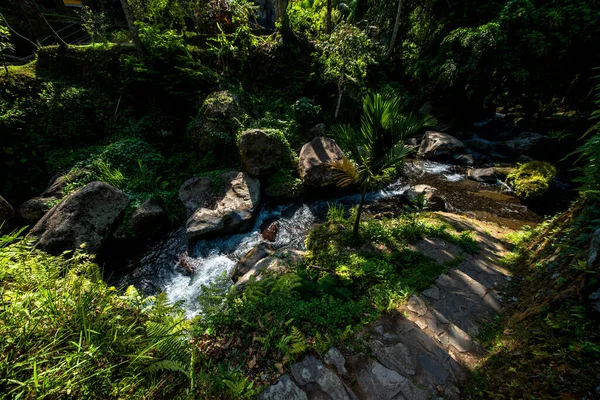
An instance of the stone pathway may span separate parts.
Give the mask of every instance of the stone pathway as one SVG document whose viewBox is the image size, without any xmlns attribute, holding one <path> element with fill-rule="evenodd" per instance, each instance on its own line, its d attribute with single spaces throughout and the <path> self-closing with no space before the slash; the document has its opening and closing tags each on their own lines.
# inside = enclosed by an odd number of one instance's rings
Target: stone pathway
<svg viewBox="0 0 600 400">
<path fill-rule="evenodd" d="M 501 311 L 501 298 L 499 292 L 510 273 L 500 266 L 499 260 L 510 248 L 501 238 L 510 231 L 495 225 L 448 213 L 438 213 L 448 222 L 460 230 L 465 229 L 474 231 L 480 250 L 476 255 L 466 255 L 456 246 L 436 238 L 426 239 L 415 244 L 415 248 L 442 263 L 457 256 L 466 257 L 462 263 L 439 277 L 433 286 L 414 296 L 399 310 L 385 314 L 359 335 L 367 344 L 368 352 L 356 353 L 348 349 L 331 348 L 320 358 L 310 354 L 291 367 L 290 373 L 282 376 L 258 397 L 264 400 L 299 400 L 304 399 L 337 400 L 371 399 L 376 400 L 445 398 L 456 399 L 461 397 L 460 385 L 485 352 L 475 339 L 483 325 Z"/>
</svg>

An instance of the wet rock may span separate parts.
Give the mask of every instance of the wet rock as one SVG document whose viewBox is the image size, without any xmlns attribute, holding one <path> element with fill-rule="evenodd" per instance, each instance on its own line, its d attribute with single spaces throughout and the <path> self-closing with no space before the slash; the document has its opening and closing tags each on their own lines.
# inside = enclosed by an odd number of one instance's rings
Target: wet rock
<svg viewBox="0 0 600 400">
<path fill-rule="evenodd" d="M 464 142 L 465 146 L 474 150 L 481 153 L 488 154 L 496 151 L 497 147 L 497 143 L 474 136 L 472 139 Z"/>
<path fill-rule="evenodd" d="M 261 228 L 261 235 L 264 240 L 271 242 L 275 242 L 277 237 L 278 229 L 279 231 L 279 226 L 277 222 L 271 222 L 273 223 L 265 224 L 261 225 L 260 230 Z"/>
<path fill-rule="evenodd" d="M 290 266 L 301 263 L 305 255 L 303 251 L 291 249 L 280 249 L 269 255 L 260 259 L 247 270 L 241 277 L 237 278 L 236 287 L 243 288 L 253 276 L 257 280 L 260 280 L 266 274 L 274 274 L 281 275 L 288 272 Z"/>
<path fill-rule="evenodd" d="M 320 360 L 313 356 L 306 356 L 302 361 L 296 364 L 292 365 L 291 370 L 293 376 L 296 381 L 307 393 L 310 398 L 314 398 L 314 395 L 326 395 L 328 399 L 335 400 L 349 400 L 351 399 L 342 382 L 338 376 L 324 366 Z"/>
<path fill-rule="evenodd" d="M 258 396 L 258 400 L 308 400 L 306 395 L 290 378 L 288 374 L 280 376 L 276 383 L 268 387 L 263 393 Z"/>
<path fill-rule="evenodd" d="M 129 198 L 121 191 L 103 182 L 92 182 L 68 196 L 46 214 L 35 226 L 32 231 L 32 235 L 38 238 L 38 247 L 50 253 L 57 254 L 67 250 L 79 249 L 85 242 L 84 253 L 96 254 L 111 234 L 123 212 L 129 203 Z"/>
<path fill-rule="evenodd" d="M 340 375 L 347 373 L 345 366 L 345 360 L 344 356 L 340 353 L 338 349 L 332 346 L 324 355 L 323 360 L 326 364 L 334 366 Z"/>
<path fill-rule="evenodd" d="M 458 155 L 454 155 L 453 158 L 454 163 L 459 165 L 466 166 L 472 166 L 474 163 L 474 159 L 473 155 L 469 154 L 460 154 Z"/>
<path fill-rule="evenodd" d="M 207 207 L 213 197 L 213 192 L 211 180 L 209 177 L 197 177 L 186 180 L 179 190 L 179 199 L 183 204 L 189 218 L 198 209 L 202 207 Z"/>
<path fill-rule="evenodd" d="M 258 211 L 260 200 L 260 182 L 246 173 L 238 172 L 227 172 L 222 175 L 222 179 L 225 183 L 225 194 L 213 209 L 202 207 L 196 210 L 192 216 L 187 220 L 186 231 L 189 240 L 193 240 L 226 234 L 242 232 L 250 229 Z"/>
<path fill-rule="evenodd" d="M 421 184 L 408 189 L 404 194 L 404 196 L 408 201 L 413 202 L 417 201 L 418 197 L 421 195 L 423 195 L 427 203 L 428 210 L 437 211 L 446 211 L 446 204 L 444 198 L 437 194 L 437 189 L 428 185 Z"/>
<path fill-rule="evenodd" d="M 526 153 L 536 152 L 536 153 L 549 143 L 549 139 L 547 136 L 533 132 L 522 132 L 518 136 L 503 143 L 502 148 L 515 155 L 522 155 Z"/>
<path fill-rule="evenodd" d="M 149 199 L 136 208 L 132 214 L 130 224 L 132 230 L 140 237 L 150 237 L 163 230 L 164 230 L 168 223 L 167 213 L 159 202 L 155 199 Z"/>
<path fill-rule="evenodd" d="M 424 400 L 428 398 L 426 394 L 407 378 L 392 370 L 373 360 L 370 360 L 362 366 L 358 375 L 356 383 L 360 391 L 361 398 L 371 400 L 392 400 L 399 399 Z"/>
<path fill-rule="evenodd" d="M 236 280 L 243 275 L 245 275 L 249 271 L 261 260 L 275 252 L 272 246 L 266 243 L 260 243 L 243 256 L 236 264 L 233 269 L 232 274 L 232 279 Z"/>
<path fill-rule="evenodd" d="M 242 166 L 244 171 L 254 176 L 263 176 L 271 174 L 275 172 L 290 162 L 292 158 L 290 152 L 286 139 L 280 131 L 257 129 L 252 129 L 243 132 L 240 137 L 238 146 L 239 148 Z"/>
<path fill-rule="evenodd" d="M 13 207 L 1 196 L 0 197 L 0 224 L 5 223 L 9 220 L 13 218 L 15 214 L 14 211 Z"/>
<path fill-rule="evenodd" d="M 335 186 L 335 182 L 332 170 L 330 166 L 330 162 L 342 159 L 343 155 L 342 151 L 334 140 L 326 137 L 317 137 L 310 142 L 305 144 L 300 151 L 299 160 L 299 170 L 300 176 L 304 184 L 308 186 L 320 188 Z"/>
<path fill-rule="evenodd" d="M 319 123 L 312 128 L 307 131 L 306 130 L 305 136 L 306 138 L 311 140 L 314 138 L 318 137 L 322 137 L 326 135 L 326 125 L 323 123 Z"/>
<path fill-rule="evenodd" d="M 441 132 L 431 131 L 427 131 L 424 136 L 419 150 L 419 154 L 426 158 L 439 160 L 440 159 L 448 159 L 456 154 L 460 154 L 464 152 L 464 145 L 461 141 L 450 135 Z"/>
<path fill-rule="evenodd" d="M 471 169 L 468 172 L 468 178 L 479 182 L 488 183 L 492 184 L 497 182 L 497 177 L 494 168 L 489 167 L 491 168 Z"/>
</svg>

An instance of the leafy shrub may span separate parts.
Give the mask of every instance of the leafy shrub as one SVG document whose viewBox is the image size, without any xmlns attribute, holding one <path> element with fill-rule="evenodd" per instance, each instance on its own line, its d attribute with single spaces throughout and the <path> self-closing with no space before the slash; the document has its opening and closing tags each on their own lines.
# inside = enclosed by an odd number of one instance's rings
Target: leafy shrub
<svg viewBox="0 0 600 400">
<path fill-rule="evenodd" d="M 548 189 L 551 182 L 557 174 L 556 168 L 548 162 L 532 161 L 520 165 L 507 176 L 507 182 L 514 190 L 518 197 L 525 199 L 530 199 L 542 196 Z"/>
<path fill-rule="evenodd" d="M 293 170 L 283 169 L 277 172 L 268 179 L 266 189 L 266 193 L 269 197 L 289 199 L 299 197 L 302 191 L 302 183 L 300 179 Z"/>
</svg>

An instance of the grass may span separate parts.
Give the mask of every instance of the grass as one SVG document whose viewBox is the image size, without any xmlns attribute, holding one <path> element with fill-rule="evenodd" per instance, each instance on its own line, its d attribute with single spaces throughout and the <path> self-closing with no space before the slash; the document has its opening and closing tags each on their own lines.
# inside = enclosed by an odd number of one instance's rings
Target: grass
<svg viewBox="0 0 600 400">
<path fill-rule="evenodd" d="M 581 199 L 568 210 L 534 229 L 528 228 L 511 236 L 516 246 L 515 252 L 504 261 L 514 274 L 512 286 L 506 294 L 506 298 L 515 298 L 516 302 L 509 303 L 504 314 L 485 329 L 480 340 L 489 353 L 476 372 L 466 390 L 467 398 L 523 398 L 527 399 L 556 398 L 594 398 L 598 396 L 597 387 L 600 380 L 600 332 L 597 315 L 592 309 L 588 295 L 598 288 L 598 270 L 589 270 L 585 263 L 591 235 L 600 225 L 600 210 L 593 201 Z"/>
</svg>

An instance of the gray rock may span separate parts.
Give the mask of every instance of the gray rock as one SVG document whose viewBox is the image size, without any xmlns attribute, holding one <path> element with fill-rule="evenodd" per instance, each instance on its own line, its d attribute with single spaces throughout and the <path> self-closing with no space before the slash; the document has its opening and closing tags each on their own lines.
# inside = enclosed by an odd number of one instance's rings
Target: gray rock
<svg viewBox="0 0 600 400">
<path fill-rule="evenodd" d="M 404 193 L 404 197 L 411 202 L 415 202 L 419 196 L 419 195 L 423 195 L 427 203 L 428 208 L 433 211 L 446 211 L 446 203 L 443 197 L 437 194 L 437 189 L 433 187 L 428 185 L 421 184 L 410 188 Z"/>
<path fill-rule="evenodd" d="M 494 168 L 489 168 L 473 169 L 469 169 L 468 174 L 468 178 L 479 182 L 490 183 L 497 183 L 497 176 Z"/>
<path fill-rule="evenodd" d="M 149 199 L 136 208 L 132 214 L 130 224 L 131 228 L 138 236 L 149 237 L 156 233 L 157 233 L 164 229 L 168 225 L 168 220 L 166 212 L 159 202 L 154 199 Z"/>
<path fill-rule="evenodd" d="M 440 296 L 440 292 L 438 288 L 436 286 L 432 286 L 432 287 L 423 291 L 422 294 L 433 299 L 438 300 L 439 300 Z"/>
<path fill-rule="evenodd" d="M 458 155 L 454 155 L 453 158 L 454 163 L 459 165 L 466 166 L 471 166 L 475 163 L 473 155 L 469 154 L 460 154 Z"/>
<path fill-rule="evenodd" d="M 363 365 L 358 375 L 356 383 L 360 389 L 361 398 L 368 400 L 395 400 L 399 399 L 412 400 L 424 400 L 429 397 L 408 379 L 394 371 L 373 360 L 369 360 L 367 364 Z"/>
<path fill-rule="evenodd" d="M 186 180 L 179 190 L 179 197 L 186 210 L 188 217 L 190 217 L 197 209 L 208 206 L 213 197 L 213 192 L 211 180 L 209 177 L 197 177 Z"/>
<path fill-rule="evenodd" d="M 431 131 L 427 131 L 424 136 L 418 153 L 428 159 L 447 159 L 456 154 L 460 154 L 464 152 L 464 145 L 461 141 L 450 135 L 441 132 Z"/>
<path fill-rule="evenodd" d="M 590 244 L 590 248 L 588 257 L 587 266 L 588 269 L 593 270 L 597 267 L 600 262 L 600 229 L 597 229 L 592 236 Z"/>
<path fill-rule="evenodd" d="M 222 178 L 225 183 L 225 193 L 223 197 L 216 205 L 214 209 L 202 207 L 196 210 L 192 216 L 187 220 L 186 231 L 189 240 L 194 240 L 226 234 L 242 232 L 250 229 L 257 213 L 260 202 L 260 182 L 246 173 L 229 172 L 223 174 Z"/>
<path fill-rule="evenodd" d="M 242 167 L 244 171 L 254 176 L 263 176 L 271 174 L 282 168 L 291 161 L 291 154 L 285 138 L 281 132 L 270 130 L 253 129 L 242 132 L 238 142 Z"/>
<path fill-rule="evenodd" d="M 288 374 L 280 376 L 276 383 L 270 386 L 262 393 L 258 397 L 259 400 L 308 400 L 306 395 L 290 378 Z"/>
<path fill-rule="evenodd" d="M 371 349 L 378 361 L 387 367 L 401 374 L 406 377 L 414 375 L 416 371 L 416 361 L 409 348 L 407 345 L 401 342 L 388 346 L 384 345 L 380 340 L 373 340 L 370 344 Z"/>
<path fill-rule="evenodd" d="M 55 198 L 49 198 L 35 197 L 23 203 L 18 209 L 19 214 L 25 221 L 29 225 L 35 225 L 52 207 L 52 201 Z"/>
<path fill-rule="evenodd" d="M 123 212 L 129 203 L 129 198 L 121 191 L 103 182 L 92 182 L 68 196 L 46 214 L 35 226 L 31 232 L 33 236 L 38 238 L 38 247 L 53 254 L 58 254 L 66 250 L 74 250 L 80 248 L 85 242 L 84 253 L 96 254 L 101 248 L 107 238 L 111 235 Z"/>
<path fill-rule="evenodd" d="M 299 160 L 299 170 L 300 176 L 304 184 L 308 186 L 320 188 L 334 186 L 335 182 L 330 162 L 340 160 L 344 157 L 342 151 L 334 140 L 326 137 L 317 137 L 310 142 L 305 144 L 300 151 Z"/>
<path fill-rule="evenodd" d="M 351 400 L 342 382 L 338 376 L 324 366 L 320 360 L 313 356 L 307 356 L 299 363 L 292 365 L 291 371 L 294 378 L 303 389 L 304 387 L 310 398 L 311 391 L 315 390 L 317 393 L 322 391 L 332 400 Z M 317 389 L 312 387 L 317 385 Z"/>
<path fill-rule="evenodd" d="M 522 132 L 518 136 L 503 143 L 502 146 L 504 149 L 515 155 L 522 155 L 531 151 L 536 147 L 542 146 L 546 142 L 550 139 L 546 136 L 538 133 L 532 132 Z"/>
<path fill-rule="evenodd" d="M 338 349 L 332 346 L 325 354 L 323 357 L 323 360 L 326 364 L 334 366 L 340 375 L 347 373 L 345 366 L 345 360 L 344 356 L 340 353 Z"/>
<path fill-rule="evenodd" d="M 407 303 L 407 308 L 411 311 L 415 313 L 419 316 L 424 316 L 427 312 L 427 306 L 423 300 L 419 297 L 415 295 L 411 295 Z"/>
<path fill-rule="evenodd" d="M 13 218 L 15 214 L 14 211 L 13 207 L 1 196 L 0 197 L 0 225 Z"/>
<path fill-rule="evenodd" d="M 469 335 L 458 327 L 454 325 L 450 325 L 448 333 L 449 344 L 456 348 L 461 353 L 467 352 L 472 350 L 474 346 L 473 342 Z"/>
</svg>

